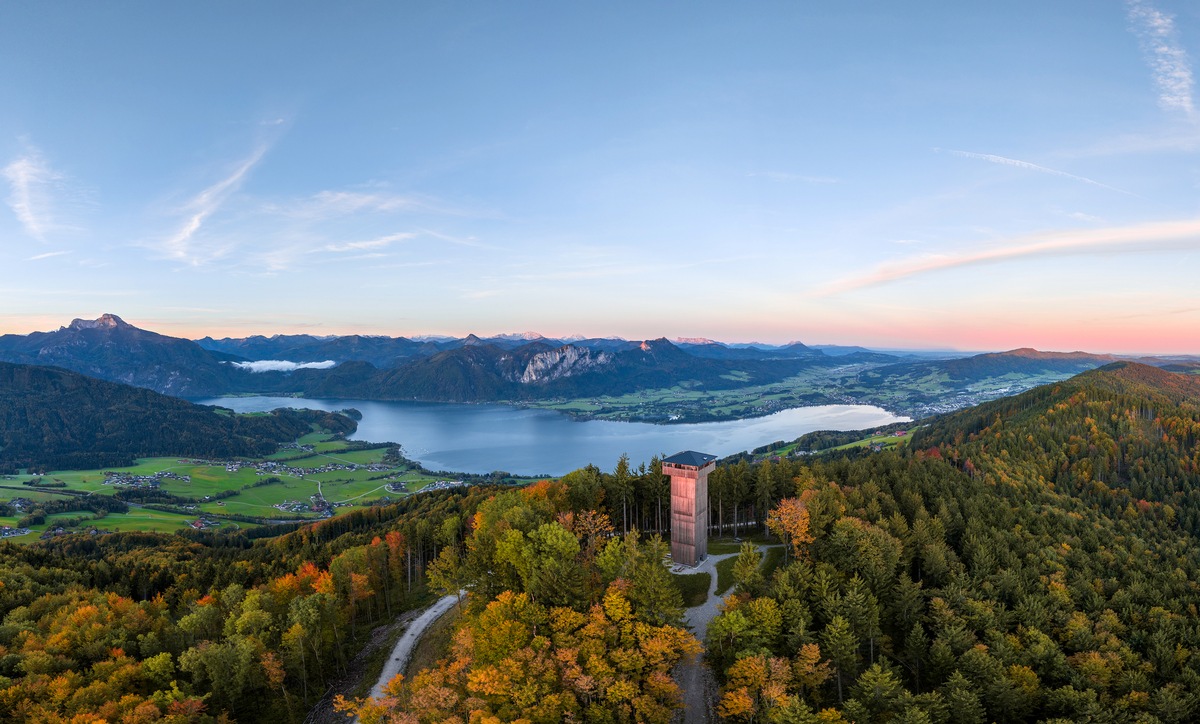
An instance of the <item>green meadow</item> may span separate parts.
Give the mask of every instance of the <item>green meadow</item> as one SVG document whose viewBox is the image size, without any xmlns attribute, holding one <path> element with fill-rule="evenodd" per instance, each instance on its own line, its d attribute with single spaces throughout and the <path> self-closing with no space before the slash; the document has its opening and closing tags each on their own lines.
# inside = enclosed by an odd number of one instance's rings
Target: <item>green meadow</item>
<svg viewBox="0 0 1200 724">
<path fill-rule="evenodd" d="M 792 407 L 815 404 L 827 404 L 841 401 L 826 395 L 830 373 L 805 370 L 795 376 L 774 383 L 726 389 L 704 389 L 693 381 L 685 381 L 671 388 L 650 389 L 619 395 L 598 396 L 586 398 L 519 402 L 527 406 L 554 410 L 590 418 L 616 420 L 674 419 L 680 421 L 731 419 L 767 414 Z M 750 379 L 747 373 L 736 371 L 725 376 L 732 382 L 746 382 Z M 847 375 L 860 367 L 855 367 L 839 374 Z"/>
<path fill-rule="evenodd" d="M 437 479 L 404 462 L 376 470 L 325 469 L 332 465 L 382 465 L 387 447 L 364 449 L 328 435 L 313 432 L 294 443 L 312 447 L 311 451 L 288 446 L 261 460 L 241 460 L 239 465 L 226 465 L 227 461 L 203 461 L 173 457 L 145 458 L 128 467 L 101 470 L 57 471 L 42 475 L 9 475 L 0 480 L 0 503 L 23 497 L 34 502 L 29 510 L 0 518 L 0 524 L 15 527 L 25 514 L 44 502 L 73 500 L 71 493 L 110 496 L 125 488 L 103 483 L 110 473 L 141 477 L 167 472 L 190 479 L 160 478 L 158 490 L 185 499 L 187 503 L 169 503 L 170 507 L 187 507 L 183 512 L 170 512 L 151 508 L 134 501 L 127 513 L 98 514 L 85 509 L 47 514 L 44 522 L 30 527 L 31 534 L 7 539 L 19 543 L 35 542 L 45 530 L 69 523 L 72 532 L 85 532 L 92 528 L 108 531 L 148 531 L 171 532 L 189 527 L 201 514 L 220 523 L 222 531 L 255 526 L 243 518 L 320 520 L 318 513 L 282 511 L 274 506 L 292 501 L 307 505 L 318 492 L 334 507 L 335 515 L 368 506 L 384 498 L 395 500 Z M 390 482 L 405 486 L 402 493 L 388 491 Z M 61 487 L 37 487 L 25 484 L 35 480 Z M 275 463 L 275 468 L 266 468 L 265 463 Z"/>
<path fill-rule="evenodd" d="M 39 540 L 44 531 L 75 521 L 84 521 L 71 527 L 74 532 L 85 532 L 93 528 L 109 532 L 154 531 L 161 532 L 171 532 L 189 527 L 195 517 L 151 509 L 135 508 L 124 514 L 110 514 L 100 517 L 88 510 L 81 510 L 50 514 L 43 523 L 29 527 L 30 534 L 4 539 L 17 543 L 29 543 Z M 0 525 L 16 526 L 22 516 L 0 516 Z M 250 524 L 236 524 L 224 523 L 228 527 L 245 527 Z"/>
<path fill-rule="evenodd" d="M 897 447 L 906 443 L 909 439 L 907 435 L 902 436 L 898 436 L 893 433 L 885 433 L 885 434 L 869 436 L 857 441 L 830 448 L 832 450 L 842 450 L 854 448 L 865 447 L 873 445 L 881 445 L 885 448 Z"/>
</svg>

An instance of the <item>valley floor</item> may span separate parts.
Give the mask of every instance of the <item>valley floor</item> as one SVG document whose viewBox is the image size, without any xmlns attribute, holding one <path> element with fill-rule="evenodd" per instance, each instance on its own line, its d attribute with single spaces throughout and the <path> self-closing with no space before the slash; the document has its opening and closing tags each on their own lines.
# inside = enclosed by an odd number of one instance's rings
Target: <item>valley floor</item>
<svg viewBox="0 0 1200 724">
<path fill-rule="evenodd" d="M 404 497 L 436 484 L 439 479 L 407 461 L 386 459 L 389 446 L 354 443 L 315 432 L 265 458 L 249 460 L 202 460 L 171 457 L 139 459 L 135 465 L 125 468 L 50 472 L 46 474 L 6 475 L 0 482 L 0 503 L 7 503 L 11 514 L 0 517 L 0 527 L 27 528 L 28 534 L 9 537 L 13 542 L 28 543 L 49 536 L 74 532 L 172 531 L 214 529 L 228 531 L 288 522 L 310 521 Z M 99 511 L 90 499 L 96 496 L 126 501 L 127 512 Z"/>
</svg>

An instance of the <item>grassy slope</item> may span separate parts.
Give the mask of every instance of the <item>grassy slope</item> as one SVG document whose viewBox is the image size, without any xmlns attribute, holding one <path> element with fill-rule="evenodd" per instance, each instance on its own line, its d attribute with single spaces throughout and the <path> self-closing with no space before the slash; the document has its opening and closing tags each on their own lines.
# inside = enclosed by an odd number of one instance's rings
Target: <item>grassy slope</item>
<svg viewBox="0 0 1200 724">
<path fill-rule="evenodd" d="M 144 476 L 165 470 L 192 477 L 190 482 L 168 479 L 161 482 L 160 489 L 171 494 L 199 499 L 232 489 L 241 490 L 236 496 L 197 505 L 197 513 L 245 515 L 267 517 L 287 515 L 272 506 L 287 501 L 306 501 L 319 490 L 332 502 L 352 502 L 351 506 L 337 511 L 345 512 L 385 496 L 395 499 L 397 495 L 386 490 L 387 483 L 396 480 L 404 482 L 408 491 L 415 491 L 435 478 L 396 467 L 388 472 L 338 470 L 294 476 L 278 475 L 282 482 L 256 487 L 246 487 L 266 478 L 247 466 L 231 473 L 222 465 L 199 464 L 174 457 L 140 458 L 134 466 L 110 470 Z M 103 484 L 107 470 L 55 471 L 44 476 L 21 475 L 9 476 L 0 483 L 9 487 L 0 489 L 0 501 L 20 497 L 36 500 L 63 499 L 51 491 L 43 491 L 21 484 L 36 477 L 67 484 L 67 489 L 98 495 L 113 495 L 119 488 Z M 312 470 L 332 462 L 367 464 L 380 462 L 385 452 L 384 448 L 344 451 L 345 443 L 320 434 L 311 434 L 301 439 L 300 443 L 314 445 L 318 452 L 285 462 L 289 467 Z M 143 508 L 133 508 L 126 514 L 112 514 L 84 525 L 108 529 L 171 532 L 185 527 L 196 517 Z M 53 515 L 45 524 L 33 527 L 34 534 L 10 539 L 20 544 L 35 541 L 41 532 L 53 526 L 53 520 L 93 515 L 88 511 Z M 305 454 L 294 449 L 285 449 L 272 456 L 276 459 Z M 19 516 L 0 517 L 0 525 L 16 525 Z"/>
</svg>

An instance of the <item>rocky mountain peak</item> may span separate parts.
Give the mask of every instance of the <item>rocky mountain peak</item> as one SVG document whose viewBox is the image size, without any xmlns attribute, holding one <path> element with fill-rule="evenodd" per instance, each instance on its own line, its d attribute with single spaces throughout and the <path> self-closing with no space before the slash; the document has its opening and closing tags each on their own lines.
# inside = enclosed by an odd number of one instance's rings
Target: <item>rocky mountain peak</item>
<svg viewBox="0 0 1200 724">
<path fill-rule="evenodd" d="M 78 318 L 74 319 L 67 328 L 73 330 L 96 329 L 111 329 L 126 328 L 131 326 L 115 314 L 106 313 L 94 320 L 86 320 Z"/>
<path fill-rule="evenodd" d="M 546 339 L 542 334 L 531 331 L 520 333 L 509 333 L 496 335 L 492 338 L 497 339 L 511 341 L 537 341 Z"/>
<path fill-rule="evenodd" d="M 546 382 L 576 375 L 607 364 L 612 360 L 612 355 L 606 352 L 593 353 L 589 350 L 571 345 L 567 345 L 536 354 L 529 361 L 519 379 L 520 383 L 527 384 L 538 382 Z"/>
</svg>

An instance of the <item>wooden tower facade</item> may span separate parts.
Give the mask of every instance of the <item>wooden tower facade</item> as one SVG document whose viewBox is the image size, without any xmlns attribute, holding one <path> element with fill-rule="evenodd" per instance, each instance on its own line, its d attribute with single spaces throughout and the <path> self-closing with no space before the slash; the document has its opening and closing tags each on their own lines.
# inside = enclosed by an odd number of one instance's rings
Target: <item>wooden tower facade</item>
<svg viewBox="0 0 1200 724">
<path fill-rule="evenodd" d="M 671 478 L 671 553 L 675 563 L 694 567 L 704 560 L 707 554 L 708 504 L 707 476 L 715 467 L 716 456 L 690 451 L 684 451 L 664 459 L 662 465 L 662 472 Z"/>
</svg>

